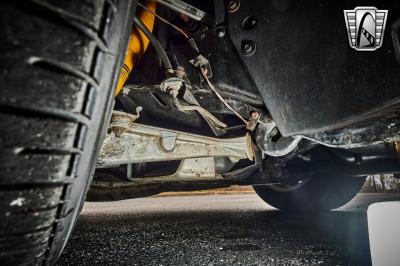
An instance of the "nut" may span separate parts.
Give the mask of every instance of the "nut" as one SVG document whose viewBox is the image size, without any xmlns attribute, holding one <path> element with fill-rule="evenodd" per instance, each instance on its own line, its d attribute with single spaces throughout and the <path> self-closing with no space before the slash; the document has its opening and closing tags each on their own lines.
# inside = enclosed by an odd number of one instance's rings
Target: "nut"
<svg viewBox="0 0 400 266">
<path fill-rule="evenodd" d="M 240 1 L 238 0 L 230 0 L 227 5 L 227 8 L 228 12 L 232 13 L 237 11 L 239 9 L 240 5 Z"/>
</svg>

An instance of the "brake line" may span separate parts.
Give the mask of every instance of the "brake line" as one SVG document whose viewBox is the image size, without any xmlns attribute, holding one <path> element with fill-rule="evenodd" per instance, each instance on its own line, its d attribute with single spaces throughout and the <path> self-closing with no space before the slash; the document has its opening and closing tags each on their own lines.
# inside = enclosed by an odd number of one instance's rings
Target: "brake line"
<svg viewBox="0 0 400 266">
<path fill-rule="evenodd" d="M 245 123 L 246 126 L 250 125 L 249 124 L 249 122 L 245 119 L 229 105 L 216 89 L 207 76 L 206 72 L 205 71 L 202 67 L 199 67 L 201 73 L 203 77 L 206 81 L 208 85 L 211 89 L 216 95 L 223 104 L 241 120 Z"/>
<path fill-rule="evenodd" d="M 135 16 L 134 21 L 134 22 L 138 27 L 145 35 L 149 40 L 152 45 L 160 57 L 165 69 L 168 71 L 173 69 L 171 62 L 168 57 L 167 54 L 161 44 L 158 40 L 148 29 L 143 23 L 143 22 L 136 17 Z"/>
<path fill-rule="evenodd" d="M 136 16 L 133 20 L 138 27 L 149 40 L 162 60 L 163 64 L 167 71 L 173 71 L 172 65 L 164 49 L 158 40 Z M 222 103 L 247 126 L 249 125 L 249 122 L 245 119 L 235 110 L 231 107 L 216 89 L 207 76 L 207 74 L 203 68 L 199 67 L 201 74 L 206 81 L 208 85 Z M 156 13 L 145 6 L 138 2 L 138 5 L 146 11 L 150 13 L 165 23 L 173 28 L 185 37 L 186 40 L 190 42 L 190 37 L 182 29 L 170 22 L 166 19 Z M 194 49 L 198 51 L 197 45 L 194 45 Z"/>
<path fill-rule="evenodd" d="M 228 104 L 225 100 L 215 88 L 207 76 L 204 69 L 200 66 L 199 68 L 200 70 L 202 75 L 206 81 L 208 85 L 222 103 L 231 111 L 241 120 L 245 123 L 246 127 L 250 123 L 245 119 Z M 140 3 L 138 3 L 138 5 L 158 18 L 163 22 L 167 24 L 183 35 L 186 39 L 188 41 L 190 40 L 189 36 L 181 29 L 180 28 L 154 12 L 153 12 Z M 149 37 L 150 41 L 152 40 Z"/>
<path fill-rule="evenodd" d="M 139 2 L 138 1 L 138 6 L 142 7 L 144 10 L 157 17 L 161 21 L 170 26 L 182 35 L 186 40 L 190 46 L 194 51 L 196 54 L 200 54 L 199 49 L 194 39 L 182 29 L 176 25 L 166 19 L 160 15 L 159 15 L 154 11 L 151 10 Z"/>
</svg>

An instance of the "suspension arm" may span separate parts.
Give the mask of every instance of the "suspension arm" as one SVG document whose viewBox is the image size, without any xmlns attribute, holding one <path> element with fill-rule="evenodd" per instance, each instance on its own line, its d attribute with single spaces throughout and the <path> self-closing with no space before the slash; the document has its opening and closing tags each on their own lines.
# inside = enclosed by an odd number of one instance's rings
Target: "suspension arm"
<svg viewBox="0 0 400 266">
<path fill-rule="evenodd" d="M 107 167 L 115 165 L 134 163 L 180 160 L 195 158 L 225 156 L 230 158 L 235 161 L 242 159 L 248 159 L 253 160 L 253 152 L 251 138 L 249 135 L 235 138 L 223 139 L 215 138 L 145 125 L 134 123 L 136 117 L 125 113 L 114 111 L 111 123 L 98 159 L 98 167 Z"/>
</svg>

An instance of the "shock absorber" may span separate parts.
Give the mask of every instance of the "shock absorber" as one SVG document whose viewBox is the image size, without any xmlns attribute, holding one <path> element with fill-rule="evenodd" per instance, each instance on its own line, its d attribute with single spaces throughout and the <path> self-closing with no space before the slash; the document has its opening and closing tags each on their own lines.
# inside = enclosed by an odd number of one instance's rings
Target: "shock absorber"
<svg viewBox="0 0 400 266">
<path fill-rule="evenodd" d="M 119 94 L 122 88 L 129 76 L 134 67 L 135 67 L 145 52 L 149 44 L 149 40 L 141 30 L 135 25 L 130 36 L 130 39 L 125 57 L 124 63 L 120 71 L 120 75 L 115 93 L 115 97 Z M 155 16 L 151 12 L 147 12 L 143 9 L 140 9 L 137 16 L 142 23 L 152 32 L 155 22 Z M 148 1 L 146 4 L 147 9 L 155 12 L 156 8 L 156 2 Z"/>
</svg>

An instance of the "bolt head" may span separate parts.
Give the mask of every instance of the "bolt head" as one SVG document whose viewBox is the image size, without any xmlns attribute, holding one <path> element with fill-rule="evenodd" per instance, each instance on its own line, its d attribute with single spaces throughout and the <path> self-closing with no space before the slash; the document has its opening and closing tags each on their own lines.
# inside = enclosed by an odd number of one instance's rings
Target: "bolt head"
<svg viewBox="0 0 400 266">
<path fill-rule="evenodd" d="M 217 32 L 218 37 L 222 38 L 223 36 L 224 38 L 226 31 L 225 33 L 225 29 L 218 29 Z"/>
<path fill-rule="evenodd" d="M 241 46 L 241 51 L 244 55 L 248 56 L 253 55 L 256 49 L 256 45 L 253 41 L 247 40 L 243 40 Z"/>
<path fill-rule="evenodd" d="M 227 5 L 227 8 L 228 12 L 232 13 L 237 11 L 239 9 L 240 5 L 240 1 L 238 0 L 230 0 Z"/>
<path fill-rule="evenodd" d="M 259 118 L 259 113 L 257 112 L 252 112 L 251 114 L 251 118 L 254 119 L 254 120 Z"/>
</svg>

